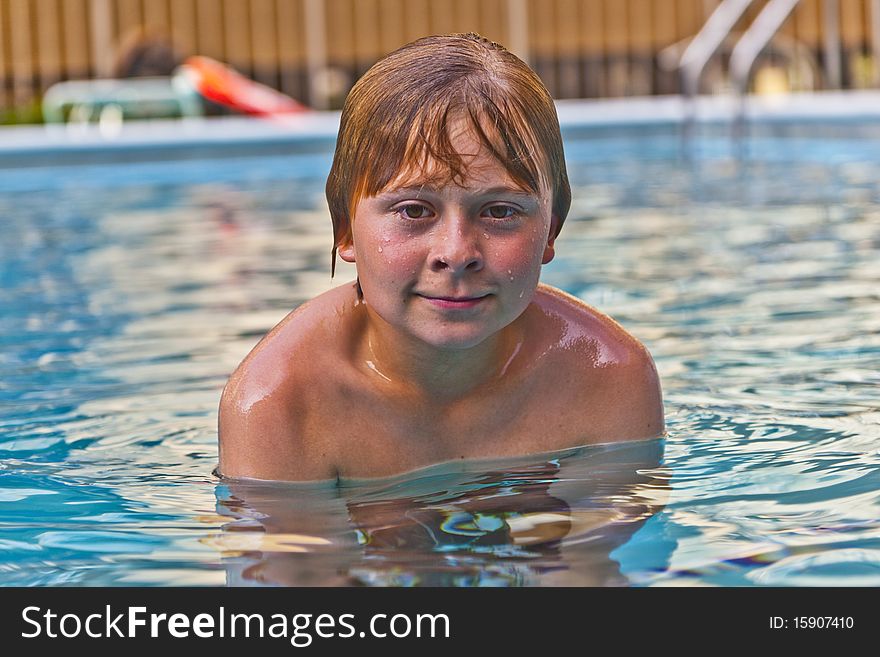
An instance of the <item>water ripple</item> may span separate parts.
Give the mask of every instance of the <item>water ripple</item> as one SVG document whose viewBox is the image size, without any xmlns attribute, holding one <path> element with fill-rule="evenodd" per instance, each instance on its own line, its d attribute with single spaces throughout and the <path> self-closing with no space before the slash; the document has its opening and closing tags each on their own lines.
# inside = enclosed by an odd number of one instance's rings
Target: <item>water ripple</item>
<svg viewBox="0 0 880 657">
<path fill-rule="evenodd" d="M 728 142 L 706 137 L 696 170 L 678 162 L 676 137 L 600 135 L 566 146 L 575 200 L 544 279 L 607 311 L 648 345 L 663 379 L 669 430 L 661 462 L 633 452 L 594 450 L 457 470 L 433 469 L 379 483 L 348 482 L 342 490 L 227 486 L 209 475 L 216 459 L 216 406 L 225 378 L 263 333 L 299 303 L 331 287 L 326 257 L 331 233 L 319 182 L 330 156 L 236 160 L 173 166 L 175 181 L 152 165 L 111 172 L 93 167 L 6 180 L 0 203 L 5 222 L 0 256 L 0 577 L 4 585 L 322 584 L 419 585 L 633 584 L 638 585 L 878 585 L 880 581 L 880 293 L 880 168 L 870 143 L 836 134 L 753 142 L 753 163 L 744 174 L 727 158 Z M 354 278 L 353 269 L 342 262 L 338 280 Z"/>
</svg>

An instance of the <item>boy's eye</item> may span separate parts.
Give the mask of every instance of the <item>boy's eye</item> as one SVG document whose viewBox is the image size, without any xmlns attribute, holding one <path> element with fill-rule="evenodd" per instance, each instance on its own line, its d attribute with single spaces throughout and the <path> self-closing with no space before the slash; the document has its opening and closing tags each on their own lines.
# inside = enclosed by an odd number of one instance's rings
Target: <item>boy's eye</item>
<svg viewBox="0 0 880 657">
<path fill-rule="evenodd" d="M 488 207 L 487 212 L 492 219 L 504 219 L 512 217 L 516 214 L 516 209 L 510 206 L 502 205 L 497 205 Z"/>
<path fill-rule="evenodd" d="M 419 219 L 424 218 L 430 215 L 430 210 L 425 206 L 417 204 L 408 204 L 401 207 L 396 211 L 405 217 L 411 219 Z"/>
</svg>

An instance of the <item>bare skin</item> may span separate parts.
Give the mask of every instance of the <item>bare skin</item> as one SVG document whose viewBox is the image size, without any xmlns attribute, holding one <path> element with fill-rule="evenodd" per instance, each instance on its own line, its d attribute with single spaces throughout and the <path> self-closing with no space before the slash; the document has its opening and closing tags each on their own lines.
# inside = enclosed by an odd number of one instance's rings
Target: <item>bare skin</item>
<svg viewBox="0 0 880 657">
<path fill-rule="evenodd" d="M 228 477 L 294 481 L 387 476 L 454 459 L 515 456 L 595 443 L 658 437 L 665 428 L 658 376 L 648 351 L 612 319 L 561 291 L 538 283 L 541 267 L 552 260 L 558 223 L 546 183 L 537 191 L 523 190 L 462 122 L 452 128 L 450 139 L 467 167 L 464 181 L 444 180 L 444 169 L 435 163 L 400 175 L 375 196 L 357 200 L 350 241 L 339 246 L 339 256 L 356 265 L 364 299 L 358 299 L 353 283 L 336 288 L 301 306 L 273 329 L 236 370 L 225 389 L 220 408 L 220 473 Z"/>
<path fill-rule="evenodd" d="M 388 476 L 447 460 L 524 455 L 582 445 L 658 437 L 664 430 L 662 400 L 656 368 L 646 349 L 614 321 L 580 301 L 550 286 L 540 285 L 525 312 L 510 325 L 518 337 L 506 345 L 508 355 L 490 377 L 460 395 L 439 399 L 404 380 L 391 380 L 371 365 L 362 344 L 368 317 L 367 304 L 357 299 L 354 283 L 331 290 L 296 309 L 254 349 L 232 376 L 223 394 L 220 412 L 220 473 L 228 477 L 294 481 Z"/>
</svg>

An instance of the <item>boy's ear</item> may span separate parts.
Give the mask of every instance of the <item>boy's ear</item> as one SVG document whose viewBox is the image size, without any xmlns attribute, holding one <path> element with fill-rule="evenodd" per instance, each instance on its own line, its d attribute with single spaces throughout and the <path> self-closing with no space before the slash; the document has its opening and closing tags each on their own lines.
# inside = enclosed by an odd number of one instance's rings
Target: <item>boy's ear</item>
<svg viewBox="0 0 880 657">
<path fill-rule="evenodd" d="M 544 252 L 542 258 L 542 264 L 547 264 L 552 261 L 555 255 L 555 249 L 554 245 L 557 234 L 559 230 L 559 219 L 554 213 L 551 217 L 551 222 L 547 244 L 544 249 Z"/>
<path fill-rule="evenodd" d="M 337 253 L 342 260 L 349 263 L 355 263 L 355 251 L 353 241 L 349 239 L 337 247 Z"/>
</svg>

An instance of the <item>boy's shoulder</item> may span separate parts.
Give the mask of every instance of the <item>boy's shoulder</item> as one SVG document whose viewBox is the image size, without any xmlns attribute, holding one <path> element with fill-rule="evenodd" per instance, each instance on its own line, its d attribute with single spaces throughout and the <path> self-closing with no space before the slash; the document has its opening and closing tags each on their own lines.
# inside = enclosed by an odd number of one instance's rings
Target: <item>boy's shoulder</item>
<svg viewBox="0 0 880 657">
<path fill-rule="evenodd" d="M 300 305 L 275 326 L 250 352 L 229 378 L 221 398 L 219 413 L 220 474 L 233 477 L 255 477 L 267 479 L 322 479 L 335 477 L 335 467 L 320 454 L 328 451 L 321 441 L 291 440 L 309 419 L 309 409 L 321 395 L 321 386 L 327 377 L 338 371 L 343 361 L 341 357 L 347 347 L 343 324 L 352 321 L 347 311 L 358 301 L 352 284 L 334 288 Z M 308 468 L 308 472 L 291 472 L 299 463 Z"/>
<path fill-rule="evenodd" d="M 257 385 L 264 394 L 270 387 L 273 392 L 279 392 L 297 383 L 310 381 L 315 370 L 321 370 L 331 365 L 325 360 L 332 359 L 345 351 L 345 344 L 331 344 L 333 340 L 346 341 L 343 327 L 351 322 L 349 310 L 357 303 L 353 284 L 334 288 L 303 303 L 293 310 L 264 336 L 245 358 L 229 379 L 235 390 Z"/>
<path fill-rule="evenodd" d="M 541 284 L 533 302 L 539 310 L 549 362 L 544 370 L 549 372 L 547 383 L 565 390 L 564 397 L 575 416 L 585 418 L 590 424 L 584 429 L 591 442 L 600 442 L 651 438 L 662 434 L 665 428 L 659 377 L 652 357 L 643 344 L 612 318 L 575 297 L 555 288 Z"/>
<path fill-rule="evenodd" d="M 540 283 L 534 298 L 534 303 L 541 312 L 542 322 L 551 336 L 559 336 L 559 346 L 565 348 L 578 348 L 581 354 L 591 356 L 585 361 L 581 359 L 569 359 L 573 364 L 601 366 L 633 364 L 649 355 L 643 344 L 612 318 L 578 298 L 557 288 Z"/>
</svg>

